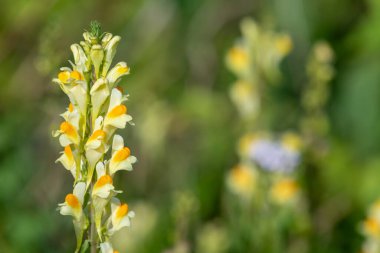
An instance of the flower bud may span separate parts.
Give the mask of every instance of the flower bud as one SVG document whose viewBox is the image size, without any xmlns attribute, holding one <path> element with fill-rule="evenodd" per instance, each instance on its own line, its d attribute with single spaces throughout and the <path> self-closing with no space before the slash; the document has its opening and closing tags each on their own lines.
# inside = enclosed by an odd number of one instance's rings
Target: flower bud
<svg viewBox="0 0 380 253">
<path fill-rule="evenodd" d="M 102 76 L 106 76 L 116 52 L 116 48 L 121 38 L 119 37 L 121 36 L 114 36 L 107 44 L 105 48 L 105 57 L 103 65 Z"/>
<path fill-rule="evenodd" d="M 110 33 L 106 33 L 103 37 L 101 43 L 102 41 L 102 46 L 105 47 L 106 47 L 106 46 L 110 40 L 111 40 L 113 35 Z"/>
<path fill-rule="evenodd" d="M 99 77 L 99 70 L 102 63 L 103 62 L 104 54 L 102 46 L 98 44 L 94 45 L 93 45 L 90 52 L 90 56 L 95 69 L 95 73 L 96 77 Z"/>
<path fill-rule="evenodd" d="M 83 49 L 87 56 L 90 52 L 90 48 L 91 49 L 90 45 L 86 42 L 85 41 L 81 41 L 80 44 L 81 45 Z"/>
<path fill-rule="evenodd" d="M 74 58 L 75 65 L 77 66 L 77 70 L 83 72 L 87 72 L 88 70 L 88 68 L 87 64 L 88 60 L 83 49 L 80 45 L 76 44 L 72 44 L 74 45 L 71 45 L 71 48 Z"/>
<path fill-rule="evenodd" d="M 88 32 L 84 32 L 83 34 L 83 38 L 84 38 L 86 42 L 91 43 L 90 36 L 91 38 L 91 34 Z"/>
</svg>

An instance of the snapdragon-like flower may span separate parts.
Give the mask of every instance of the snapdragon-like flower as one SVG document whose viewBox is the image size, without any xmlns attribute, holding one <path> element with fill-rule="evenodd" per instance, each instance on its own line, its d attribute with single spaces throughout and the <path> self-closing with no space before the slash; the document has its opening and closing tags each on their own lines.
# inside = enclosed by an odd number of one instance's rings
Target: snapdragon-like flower
<svg viewBox="0 0 380 253">
<path fill-rule="evenodd" d="M 102 253 L 115 253 L 109 240 L 113 233 L 124 227 L 130 226 L 131 220 L 134 216 L 134 212 L 129 210 L 129 206 L 120 202 L 115 196 L 122 192 L 117 190 L 112 180 L 116 172 L 122 170 L 131 171 L 133 164 L 137 161 L 136 157 L 131 155 L 131 149 L 125 146 L 124 141 L 121 135 L 114 135 L 116 130 L 125 128 L 127 123 L 131 123 L 132 117 L 127 112 L 126 102 L 128 97 L 118 85 L 122 77 L 130 73 L 130 69 L 125 62 L 121 62 L 112 67 L 112 60 L 115 55 L 117 46 L 121 38 L 108 33 L 101 33 L 99 23 L 91 23 L 91 31 L 83 33 L 84 41 L 70 46 L 74 59 L 70 67 L 63 67 L 53 80 L 69 98 L 70 103 L 66 111 L 62 115 L 63 121 L 57 130 L 53 132 L 53 137 L 59 137 L 59 143 L 64 149 L 57 161 L 61 163 L 66 170 L 70 171 L 74 179 L 74 192 L 66 195 L 65 202 L 59 205 L 59 210 L 62 215 L 72 216 L 77 240 L 77 247 L 75 252 L 84 252 L 87 246 L 83 242 L 83 238 L 86 233 L 90 236 L 87 240 L 90 244 L 92 253 L 98 252 L 99 247 Z M 108 158 L 108 150 L 112 145 L 112 152 Z"/>
<path fill-rule="evenodd" d="M 82 182 L 76 184 L 74 188 L 73 193 L 67 194 L 65 198 L 65 202 L 61 204 L 59 204 L 60 213 L 63 215 L 69 215 L 73 216 L 76 220 L 80 220 L 81 219 L 83 214 L 83 210 L 82 208 L 84 199 L 85 191 L 85 184 Z"/>
<path fill-rule="evenodd" d="M 69 144 L 66 147 L 65 145 L 64 151 L 63 151 L 61 156 L 55 161 L 57 162 L 61 162 L 61 163 L 65 168 L 71 172 L 74 178 L 75 178 L 76 174 L 76 164 L 73 152 Z"/>
<path fill-rule="evenodd" d="M 114 198 L 111 203 L 111 210 L 112 214 L 109 221 L 110 225 L 109 233 L 112 234 L 117 231 L 125 227 L 129 227 L 131 222 L 130 220 L 136 215 L 133 211 L 129 211 L 129 207 L 128 204 L 124 203 L 122 204 L 118 199 Z"/>
<path fill-rule="evenodd" d="M 134 168 L 132 166 L 137 160 L 136 156 L 131 156 L 131 152 L 129 148 L 124 146 L 124 142 L 123 138 L 119 135 L 115 135 L 113 141 L 112 148 L 113 152 L 109 165 L 110 174 L 112 175 L 118 171 L 121 170 L 125 170 L 130 171 Z"/>
<path fill-rule="evenodd" d="M 100 198 L 105 199 L 109 198 L 114 189 L 112 177 L 109 175 L 107 175 L 104 166 L 103 162 L 99 162 L 96 169 L 97 171 L 97 179 L 93 187 L 92 194 L 93 197 L 97 197 Z"/>
<path fill-rule="evenodd" d="M 131 116 L 127 114 L 127 107 L 123 104 L 121 103 L 127 100 L 127 96 L 123 96 L 120 90 L 116 88 L 113 88 L 111 93 L 109 106 L 104 120 L 104 128 L 106 132 L 110 135 L 118 128 L 120 129 L 125 128 L 127 122 L 131 122 L 132 118 Z"/>
<path fill-rule="evenodd" d="M 230 91 L 230 96 L 232 101 L 236 106 L 242 118 L 247 119 L 256 119 L 259 115 L 262 104 L 262 91 L 267 84 L 272 83 L 280 76 L 279 66 L 282 60 L 288 55 L 292 48 L 292 41 L 289 35 L 284 33 L 274 31 L 258 24 L 250 18 L 246 18 L 241 23 L 242 36 L 238 38 L 232 47 L 228 51 L 225 58 L 226 64 L 230 71 L 236 75 L 237 81 L 232 84 Z"/>
</svg>

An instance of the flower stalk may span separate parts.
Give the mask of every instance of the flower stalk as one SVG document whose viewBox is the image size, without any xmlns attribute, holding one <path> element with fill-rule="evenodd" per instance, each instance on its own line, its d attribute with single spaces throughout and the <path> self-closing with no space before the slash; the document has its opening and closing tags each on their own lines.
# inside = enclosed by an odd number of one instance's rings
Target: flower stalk
<svg viewBox="0 0 380 253">
<path fill-rule="evenodd" d="M 77 241 L 77 246 L 75 252 L 84 252 L 89 246 L 92 253 L 96 253 L 100 249 L 102 253 L 115 252 L 109 238 L 117 231 L 124 227 L 129 227 L 135 212 L 129 211 L 126 203 L 122 204 L 116 197 L 121 191 L 116 190 L 113 181 L 115 175 L 119 170 L 131 171 L 137 159 L 131 154 L 131 150 L 125 146 L 122 136 L 114 133 L 119 129 L 124 129 L 128 123 L 133 125 L 131 116 L 127 114 L 127 108 L 124 104 L 128 99 L 128 95 L 123 94 L 122 90 L 118 85 L 122 77 L 129 74 L 129 68 L 125 62 L 120 62 L 111 68 L 112 63 L 120 37 L 107 33 L 102 33 L 99 22 L 91 22 L 90 31 L 83 34 L 85 40 L 71 46 L 74 62 L 69 61 L 72 67 L 62 67 L 53 82 L 58 84 L 64 93 L 68 96 L 70 103 L 66 111 L 62 114 L 63 120 L 58 130 L 53 133 L 53 137 L 59 137 L 59 143 L 64 149 L 61 156 L 57 159 L 72 175 L 74 179 L 74 192 L 67 195 L 64 203 L 59 204 L 59 210 L 62 215 L 72 215 Z M 87 240 L 83 242 L 85 234 L 89 234 Z"/>
</svg>

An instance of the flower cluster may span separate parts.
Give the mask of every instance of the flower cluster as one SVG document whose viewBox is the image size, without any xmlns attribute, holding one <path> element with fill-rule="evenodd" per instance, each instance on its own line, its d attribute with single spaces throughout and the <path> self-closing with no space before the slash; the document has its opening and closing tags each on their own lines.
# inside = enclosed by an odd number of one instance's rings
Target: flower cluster
<svg viewBox="0 0 380 253">
<path fill-rule="evenodd" d="M 293 176 L 297 167 L 299 166 L 301 157 L 302 145 L 301 139 L 298 135 L 289 132 L 281 135 L 279 138 L 272 137 L 268 134 L 264 133 L 248 134 L 242 137 L 239 143 L 239 153 L 241 157 L 241 164 L 234 167 L 230 172 L 228 179 L 228 184 L 231 190 L 241 196 L 251 196 L 255 193 L 260 177 L 265 177 L 264 173 L 270 173 L 271 177 L 271 182 L 268 190 L 275 203 L 284 203 L 293 199 L 299 194 L 299 186 Z"/>
<path fill-rule="evenodd" d="M 228 52 L 226 58 L 226 66 L 237 76 L 237 81 L 231 85 L 230 96 L 239 113 L 239 124 L 244 130 L 237 146 L 239 161 L 227 174 L 226 182 L 228 189 L 232 194 L 228 195 L 231 199 L 230 212 L 246 218 L 241 219 L 233 217 L 234 236 L 245 238 L 251 238 L 255 243 L 251 247 L 251 251 L 264 252 L 279 252 L 285 249 L 275 248 L 279 245 L 286 245 L 291 242 L 285 235 L 288 230 L 298 227 L 297 238 L 302 241 L 308 225 L 308 217 L 302 191 L 297 179 L 298 169 L 301 162 L 303 143 L 300 136 L 292 132 L 287 132 L 277 135 L 271 133 L 271 122 L 267 122 L 271 107 L 265 103 L 270 99 L 264 99 L 269 94 L 268 90 L 276 88 L 273 84 L 277 83 L 280 77 L 280 64 L 292 49 L 292 40 L 287 34 L 276 32 L 261 25 L 250 19 L 245 19 L 241 24 L 242 36 Z M 247 220 L 252 222 L 247 224 Z"/>
<path fill-rule="evenodd" d="M 66 111 L 61 115 L 63 120 L 58 130 L 53 133 L 53 137 L 59 137 L 59 143 L 64 149 L 61 156 L 57 159 L 72 175 L 74 179 L 74 188 L 73 193 L 68 194 L 59 208 L 61 214 L 72 216 L 77 239 L 76 253 L 90 243 L 92 252 L 96 252 L 99 247 L 103 253 L 113 252 L 109 239 L 114 233 L 124 227 L 130 226 L 130 220 L 134 215 L 126 203 L 122 203 L 115 196 L 122 191 L 117 191 L 113 183 L 113 178 L 118 171 L 131 171 L 133 164 L 138 160 L 131 153 L 130 149 L 125 146 L 122 136 L 115 134 L 115 130 L 125 128 L 127 123 L 131 123 L 132 117 L 127 114 L 127 108 L 123 103 L 127 101 L 128 95 L 124 95 L 122 90 L 118 85 L 121 77 L 128 75 L 130 70 L 125 62 L 120 62 L 111 68 L 112 61 L 115 55 L 120 38 L 109 33 L 100 34 L 100 24 L 92 23 L 90 32 L 83 33 L 84 41 L 71 46 L 74 62 L 70 61 L 71 67 L 63 67 L 53 81 L 58 84 L 64 93 L 68 96 L 70 103 Z M 89 238 L 87 243 L 83 243 L 83 235 L 89 229 Z M 109 153 L 110 157 L 106 158 Z"/>
<path fill-rule="evenodd" d="M 318 139 L 323 139 L 325 136 L 329 128 L 328 118 L 325 112 L 325 107 L 329 97 L 329 86 L 330 82 L 334 76 L 334 69 L 332 64 L 334 59 L 334 52 L 328 43 L 321 40 L 314 45 L 308 60 L 307 66 L 308 82 L 303 91 L 302 96 L 302 106 L 305 114 L 301 120 L 301 127 L 304 134 L 314 146 Z"/>
<path fill-rule="evenodd" d="M 364 235 L 365 239 L 365 241 L 362 247 L 362 251 L 360 252 L 367 253 L 376 253 L 380 251 L 380 199 L 373 203 L 369 209 L 366 219 L 360 224 L 360 230 L 363 235 Z"/>
<path fill-rule="evenodd" d="M 231 99 L 236 106 L 239 112 L 243 118 L 253 118 L 257 117 L 260 111 L 261 103 L 260 91 L 263 89 L 263 85 L 267 83 L 272 82 L 279 76 L 279 65 L 282 60 L 292 49 L 292 42 L 289 36 L 283 33 L 278 33 L 260 26 L 254 20 L 246 18 L 241 24 L 241 28 L 243 36 L 237 40 L 235 44 L 228 52 L 226 58 L 226 66 L 236 75 L 238 79 L 232 86 L 230 92 Z"/>
<path fill-rule="evenodd" d="M 280 76 L 279 65 L 284 58 L 292 50 L 292 40 L 287 34 L 276 32 L 259 25 L 252 19 L 244 19 L 241 24 L 242 36 L 228 52 L 226 56 L 226 66 L 236 75 L 237 80 L 231 87 L 230 93 L 231 99 L 236 106 L 243 123 L 247 125 L 247 129 L 253 129 L 257 127 L 255 124 L 265 108 L 262 102 L 262 98 L 266 85 L 274 81 Z M 239 143 L 238 150 L 241 160 L 230 172 L 227 179 L 227 184 L 231 190 L 241 196 L 251 198 L 256 192 L 262 172 L 270 172 L 277 175 L 273 177 L 273 189 L 266 189 L 274 195 L 276 200 L 291 199 L 298 191 L 298 184 L 289 176 L 300 163 L 300 138 L 294 134 L 286 133 L 278 140 L 266 134 L 260 133 L 249 133 L 243 135 Z M 281 174 L 287 176 L 280 180 L 277 176 Z"/>
</svg>

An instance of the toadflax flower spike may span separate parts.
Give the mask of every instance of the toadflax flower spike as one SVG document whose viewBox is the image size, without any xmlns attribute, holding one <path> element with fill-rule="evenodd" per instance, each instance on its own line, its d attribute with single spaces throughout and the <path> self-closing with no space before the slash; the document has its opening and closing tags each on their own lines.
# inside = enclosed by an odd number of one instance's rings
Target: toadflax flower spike
<svg viewBox="0 0 380 253">
<path fill-rule="evenodd" d="M 96 253 L 100 247 L 101 253 L 115 253 L 109 239 L 114 232 L 125 226 L 130 226 L 130 219 L 135 215 L 126 204 L 122 204 L 115 196 L 122 191 L 116 190 L 112 180 L 118 170 L 132 170 L 132 164 L 136 163 L 136 157 L 132 156 L 129 148 L 125 146 L 123 138 L 119 135 L 113 136 L 116 130 L 125 128 L 127 122 L 131 123 L 132 117 L 127 114 L 127 107 L 123 104 L 127 99 L 128 95 L 123 95 L 122 89 L 116 88 L 122 77 L 129 74 L 129 68 L 125 62 L 121 62 L 111 67 L 120 38 L 109 33 L 101 33 L 99 22 L 92 22 L 90 31 L 86 31 L 83 35 L 84 40 L 71 46 L 73 60 L 70 67 L 62 67 L 53 82 L 57 84 L 68 97 L 70 103 L 66 111 L 61 114 L 63 122 L 59 125 L 59 129 L 53 132 L 53 136 L 59 138 L 59 143 L 64 149 L 57 161 L 62 164 L 64 168 L 70 172 L 74 178 L 74 187 L 73 192 L 66 195 L 65 202 L 60 204 L 58 209 L 61 214 L 72 217 L 77 240 L 77 246 L 75 252 L 85 252 L 89 245 L 92 253 Z M 83 243 L 83 236 L 88 234 L 87 243 Z M 112 152 L 109 158 L 107 152 L 112 144 Z"/>
</svg>

